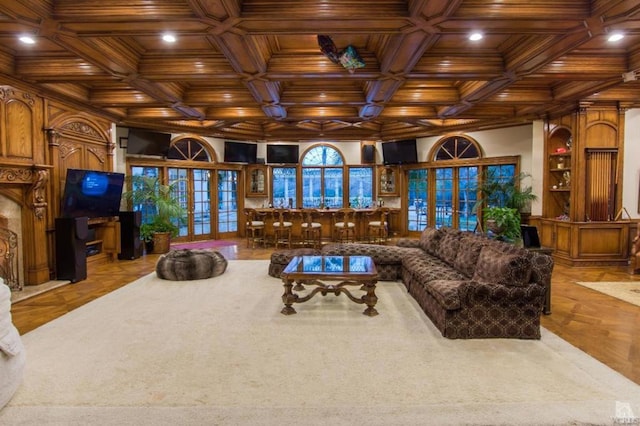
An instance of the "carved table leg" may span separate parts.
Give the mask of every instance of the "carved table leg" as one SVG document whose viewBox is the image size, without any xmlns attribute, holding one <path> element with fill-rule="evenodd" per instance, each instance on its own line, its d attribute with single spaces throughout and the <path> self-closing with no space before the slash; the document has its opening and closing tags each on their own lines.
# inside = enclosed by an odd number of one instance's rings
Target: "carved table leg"
<svg viewBox="0 0 640 426">
<path fill-rule="evenodd" d="M 374 316 L 379 315 L 377 311 L 374 307 L 376 304 L 378 299 L 375 293 L 376 283 L 375 281 L 373 282 L 369 282 L 364 284 L 365 289 L 367 293 L 363 296 L 363 300 L 367 307 L 363 313 L 365 315 L 370 316 Z"/>
<path fill-rule="evenodd" d="M 298 296 L 292 293 L 293 280 L 283 279 L 284 285 L 284 293 L 282 296 L 282 300 L 285 305 L 281 311 L 281 313 L 285 315 L 289 315 L 296 314 L 296 311 L 291 305 L 296 302 Z"/>
</svg>

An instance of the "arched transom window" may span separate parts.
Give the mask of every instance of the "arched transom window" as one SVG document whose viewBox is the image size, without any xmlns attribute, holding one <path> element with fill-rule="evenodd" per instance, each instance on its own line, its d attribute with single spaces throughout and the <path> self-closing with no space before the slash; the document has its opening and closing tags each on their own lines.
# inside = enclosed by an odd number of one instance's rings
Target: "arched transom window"
<svg viewBox="0 0 640 426">
<path fill-rule="evenodd" d="M 167 154 L 167 158 L 173 160 L 185 160 L 207 162 L 211 161 L 210 155 L 205 146 L 201 142 L 191 138 L 183 138 L 185 139 L 180 139 L 172 143 Z"/>
<path fill-rule="evenodd" d="M 440 146 L 436 149 L 433 157 L 433 161 L 444 160 L 467 159 L 478 158 L 482 157 L 480 148 L 474 141 L 462 136 L 451 136 L 441 141 Z"/>
<path fill-rule="evenodd" d="M 302 165 L 305 166 L 332 166 L 343 165 L 344 163 L 342 156 L 335 148 L 327 145 L 321 145 L 312 148 L 304 154 Z"/>
</svg>

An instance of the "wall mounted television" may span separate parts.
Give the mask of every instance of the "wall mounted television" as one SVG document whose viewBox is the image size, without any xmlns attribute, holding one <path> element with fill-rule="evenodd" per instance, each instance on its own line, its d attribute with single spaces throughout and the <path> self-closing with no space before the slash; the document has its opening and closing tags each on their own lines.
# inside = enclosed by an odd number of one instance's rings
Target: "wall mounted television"
<svg viewBox="0 0 640 426">
<path fill-rule="evenodd" d="M 267 147 L 266 158 L 266 162 L 270 164 L 297 164 L 299 161 L 299 145 L 294 145 L 269 144 Z"/>
<path fill-rule="evenodd" d="M 416 138 L 391 142 L 382 143 L 383 161 L 385 165 L 413 164 L 418 163 L 417 144 Z"/>
<path fill-rule="evenodd" d="M 67 169 L 66 179 L 61 209 L 61 217 L 71 218 L 80 217 L 87 217 L 92 218 L 117 216 L 119 212 L 125 175 L 121 173 L 74 169 Z"/>
<path fill-rule="evenodd" d="M 127 143 L 127 154 L 158 156 L 166 157 L 170 147 L 171 139 L 171 135 L 170 134 L 151 131 L 143 129 L 131 128 L 129 131 Z"/>
<path fill-rule="evenodd" d="M 224 146 L 224 162 L 229 163 L 246 163 L 253 164 L 257 163 L 257 144 L 251 143 L 229 141 L 225 141 Z"/>
</svg>

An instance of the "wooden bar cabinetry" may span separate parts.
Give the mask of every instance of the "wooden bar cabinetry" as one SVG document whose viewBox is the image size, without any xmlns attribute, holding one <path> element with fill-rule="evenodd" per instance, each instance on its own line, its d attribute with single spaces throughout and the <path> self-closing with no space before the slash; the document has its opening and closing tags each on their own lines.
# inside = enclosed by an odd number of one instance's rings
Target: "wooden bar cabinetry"
<svg viewBox="0 0 640 426">
<path fill-rule="evenodd" d="M 538 225 L 540 231 L 541 245 L 545 247 L 550 247 L 554 249 L 554 258 L 560 263 L 578 266 L 627 265 L 629 257 L 629 236 L 630 222 L 626 221 L 592 222 L 574 222 L 551 219 L 541 219 Z"/>
<path fill-rule="evenodd" d="M 622 183 L 614 185 L 615 177 L 622 174 L 623 153 L 624 113 L 620 110 L 610 106 L 596 106 L 589 104 L 581 104 L 579 110 L 573 113 L 547 121 L 545 128 L 545 156 L 546 160 L 543 187 L 543 217 L 530 219 L 531 224 L 537 225 L 542 245 L 553 249 L 556 261 L 564 264 L 582 266 L 626 265 L 629 257 L 629 232 L 631 221 L 617 220 L 615 213 L 622 208 Z"/>
</svg>

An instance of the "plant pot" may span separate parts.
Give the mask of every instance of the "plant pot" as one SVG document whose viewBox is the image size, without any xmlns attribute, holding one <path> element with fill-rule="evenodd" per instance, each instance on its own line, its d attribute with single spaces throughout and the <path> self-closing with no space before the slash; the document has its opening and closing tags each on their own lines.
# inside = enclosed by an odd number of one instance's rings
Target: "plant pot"
<svg viewBox="0 0 640 426">
<path fill-rule="evenodd" d="M 486 228 L 494 234 L 496 235 L 500 235 L 505 231 L 505 227 L 503 226 L 498 226 L 495 220 L 489 219 L 485 221 L 485 224 Z"/>
<path fill-rule="evenodd" d="M 170 232 L 155 232 L 153 235 L 153 249 L 152 253 L 157 254 L 163 254 L 169 252 L 170 248 L 170 244 L 171 234 Z"/>
<path fill-rule="evenodd" d="M 153 245 L 153 240 L 148 240 L 150 241 L 144 241 L 144 249 L 146 254 L 151 254 L 153 253 L 154 243 Z"/>
</svg>

